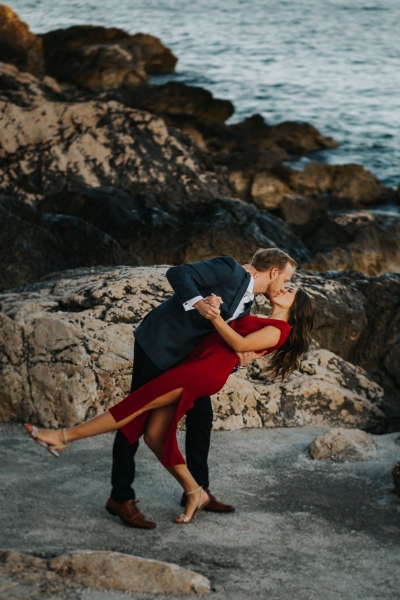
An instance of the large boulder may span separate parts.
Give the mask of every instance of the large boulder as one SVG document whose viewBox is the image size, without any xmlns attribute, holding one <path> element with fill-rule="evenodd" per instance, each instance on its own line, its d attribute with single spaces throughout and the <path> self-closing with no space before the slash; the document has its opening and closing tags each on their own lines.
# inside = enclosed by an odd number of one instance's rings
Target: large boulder
<svg viewBox="0 0 400 600">
<path fill-rule="evenodd" d="M 220 195 L 230 196 L 232 191 L 225 175 L 216 171 L 210 161 L 201 153 L 189 137 L 167 127 L 162 119 L 145 112 L 129 109 L 116 102 L 85 101 L 79 102 L 47 101 L 42 88 L 38 85 L 38 94 L 9 94 L 7 89 L 0 92 L 0 109 L 3 119 L 8 125 L 0 130 L 0 189 L 4 194 L 34 201 L 48 194 L 70 189 L 103 185 L 117 185 L 127 190 L 138 192 L 157 192 L 171 202 L 211 199 Z M 8 71 L 6 85 L 10 88 L 12 75 Z M 19 75 L 15 73 L 16 85 L 20 85 Z M 27 88 L 35 91 L 31 80 Z"/>
<path fill-rule="evenodd" d="M 114 238 L 89 223 L 70 215 L 61 215 L 43 214 L 21 201 L 11 198 L 0 196 L 0 261 L 2 266 L 0 274 L 0 289 L 14 288 L 39 279 L 52 272 L 81 266 L 106 265 L 115 265 L 122 262 L 123 254 L 121 248 Z"/>
<path fill-rule="evenodd" d="M 124 268 L 67 271 L 17 293 L 8 293 L 0 295 L 0 345 L 6 350 L 0 356 L 1 373 L 0 384 L 0 419 L 38 422 L 48 426 L 71 425 L 101 412 L 125 396 L 129 391 L 132 366 L 132 331 L 147 313 L 170 295 L 171 291 L 165 277 L 165 268 Z M 250 370 L 245 380 L 239 375 L 232 375 L 227 386 L 214 400 L 218 428 L 235 428 L 253 426 L 289 426 L 312 423 L 372 429 L 382 423 L 383 415 L 379 408 L 383 391 L 361 370 L 331 354 L 314 348 L 303 360 L 301 370 L 282 383 L 268 381 L 259 363 Z"/>
<path fill-rule="evenodd" d="M 0 61 L 6 63 L 11 63 L 23 71 L 27 71 L 39 76 L 44 75 L 44 65 L 42 40 L 30 31 L 28 25 L 20 20 L 16 13 L 8 6 L 0 4 Z"/>
<path fill-rule="evenodd" d="M 359 277 L 354 277 L 356 286 L 364 296 L 366 325 L 362 330 L 358 342 L 350 353 L 350 360 L 360 365 L 373 375 L 376 380 L 383 385 L 385 389 L 386 405 L 385 412 L 395 428 L 400 430 L 400 372 L 399 368 L 400 362 L 400 274 L 389 273 L 370 279 L 363 279 Z M 349 281 L 350 278 L 343 277 L 343 281 Z"/>
<path fill-rule="evenodd" d="M 308 163 L 303 170 L 296 170 L 286 166 L 263 170 L 257 170 L 248 181 L 251 199 L 260 207 L 270 210 L 282 210 L 285 196 L 314 196 L 318 202 L 320 198 L 322 205 L 326 207 L 327 203 L 322 196 L 329 196 L 328 205 L 332 208 L 358 208 L 398 201 L 398 192 L 381 184 L 377 178 L 362 166 L 354 164 L 340 165 L 332 165 L 317 163 Z M 310 206 L 310 212 L 314 208 L 315 203 Z M 305 218 L 303 206 L 302 218 Z"/>
<path fill-rule="evenodd" d="M 246 160 L 245 153 L 256 150 L 261 152 L 266 149 L 279 149 L 289 155 L 304 155 L 319 150 L 323 150 L 336 147 L 338 144 L 331 138 L 324 137 L 315 127 L 306 123 L 286 122 L 276 125 L 268 125 L 261 115 L 256 114 L 239 123 L 228 125 L 211 123 L 212 119 L 204 118 L 184 118 L 180 116 L 174 119 L 170 117 L 172 123 L 194 137 L 200 145 L 212 153 L 239 152 L 244 153 L 243 159 Z"/>
<path fill-rule="evenodd" d="M 329 272 L 322 274 L 301 271 L 294 273 L 293 282 L 307 291 L 313 297 L 316 309 L 316 314 L 313 335 L 320 345 L 348 361 L 365 369 L 385 390 L 385 397 L 382 405 L 390 427 L 395 430 L 400 429 L 400 379 L 398 367 L 400 363 L 400 338 L 398 334 L 400 327 L 400 274 L 394 273 L 383 274 L 375 277 L 368 277 L 357 271 Z M 258 300 L 258 310 L 267 314 L 269 309 L 266 301 Z"/>
<path fill-rule="evenodd" d="M 239 261 L 246 262 L 258 247 L 278 246 L 288 252 L 299 262 L 306 260 L 309 255 L 301 243 L 283 221 L 253 206 L 235 199 L 216 198 L 211 202 L 189 202 L 172 205 L 159 196 L 147 194 L 133 195 L 116 188 L 93 188 L 61 193 L 47 197 L 38 203 L 38 209 L 45 213 L 63 214 L 78 217 L 112 236 L 129 253 L 125 258 L 130 265 L 191 262 L 208 258 L 217 255 L 231 255 Z"/>
<path fill-rule="evenodd" d="M 21 201 L 0 196 L 0 257 L 3 267 L 0 276 L 0 289 L 8 289 L 36 281 L 54 271 L 82 266 L 123 264 L 130 265 L 177 264 L 210 258 L 216 255 L 231 255 L 243 263 L 247 262 L 258 247 L 281 247 L 300 262 L 310 260 L 309 254 L 283 221 L 238 200 L 230 199 L 215 199 L 211 202 L 193 202 L 173 205 L 152 194 L 131 194 L 117 188 L 94 188 L 60 193 L 46 198 L 37 205 L 41 212 Z"/>
<path fill-rule="evenodd" d="M 51 74 L 59 80 L 72 84 L 83 90 L 94 91 L 98 89 L 110 89 L 138 85 L 148 80 L 141 62 L 136 62 L 128 51 L 122 48 L 117 44 L 108 44 L 106 45 L 89 45 L 76 48 L 63 57 L 63 63 L 57 66 L 57 70 L 50 70 Z"/>
<path fill-rule="evenodd" d="M 330 137 L 325 137 L 313 126 L 307 123 L 288 122 L 284 122 L 277 125 L 268 125 L 260 114 L 256 114 L 237 124 L 231 125 L 229 129 L 235 141 L 237 146 L 245 147 L 256 146 L 262 148 L 265 143 L 269 144 L 273 143 L 287 151 L 289 154 L 300 155 L 307 154 L 316 151 L 338 147 L 338 143 Z"/>
<path fill-rule="evenodd" d="M 246 375 L 232 375 L 223 389 L 215 398 L 215 412 L 214 429 L 237 429 L 245 427 L 286 427 L 310 425 L 325 425 L 380 430 L 384 423 L 384 415 L 380 408 L 383 396 L 383 389 L 371 379 L 364 370 L 345 361 L 329 351 L 320 349 L 314 344 L 303 358 L 299 370 L 283 381 L 270 381 L 265 370 L 266 359 L 262 359 L 250 366 Z"/>
<path fill-rule="evenodd" d="M 118 28 L 85 25 L 53 30 L 42 35 L 43 45 L 47 72 L 58 80 L 69 82 L 81 88 L 90 90 L 140 84 L 147 80 L 147 73 L 170 73 L 174 71 L 177 60 L 169 49 L 164 46 L 158 38 L 140 33 L 133 36 Z"/>
<path fill-rule="evenodd" d="M 181 82 L 172 81 L 162 85 L 153 85 L 149 84 L 104 92 L 97 97 L 107 100 L 116 100 L 131 108 L 148 111 L 164 118 L 170 124 L 182 129 L 188 133 L 192 132 L 185 128 L 184 124 L 194 119 L 221 124 L 231 117 L 234 111 L 233 104 L 228 100 L 214 98 L 211 92 L 201 87 L 187 85 Z M 194 136 L 198 142 L 199 137 Z"/>
<path fill-rule="evenodd" d="M 320 271 L 335 270 L 357 270 L 369 275 L 375 275 L 387 272 L 400 272 L 400 214 L 378 211 L 342 210 L 334 209 L 334 200 L 330 197 L 321 197 L 285 196 L 281 205 L 283 218 L 297 235 L 303 240 L 314 256 L 309 263 L 301 265 L 307 269 Z"/>
<path fill-rule="evenodd" d="M 356 164 L 336 165 L 332 165 L 317 163 L 310 163 L 301 171 L 297 171 L 293 177 L 293 183 L 296 193 L 303 194 L 313 193 L 324 194 L 329 194 L 339 198 L 344 198 L 352 201 L 355 206 L 365 206 L 387 201 L 396 195 L 393 190 L 382 185 L 376 177 L 362 166 Z"/>
<path fill-rule="evenodd" d="M 141 60 L 143 61 L 147 74 L 160 74 L 173 73 L 178 60 L 169 48 L 165 47 L 159 38 L 148 34 L 138 33 L 132 36 L 131 38 L 134 45 L 139 48 Z"/>
</svg>

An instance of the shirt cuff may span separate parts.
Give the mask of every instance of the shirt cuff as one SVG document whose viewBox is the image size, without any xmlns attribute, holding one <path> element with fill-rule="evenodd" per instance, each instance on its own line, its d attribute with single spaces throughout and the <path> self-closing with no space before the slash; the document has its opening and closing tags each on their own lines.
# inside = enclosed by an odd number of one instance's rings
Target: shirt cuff
<svg viewBox="0 0 400 600">
<path fill-rule="evenodd" d="M 194 309 L 194 307 L 193 305 L 203 298 L 203 297 L 199 295 L 192 299 L 184 303 L 183 306 L 185 310 L 186 311 Z"/>
</svg>

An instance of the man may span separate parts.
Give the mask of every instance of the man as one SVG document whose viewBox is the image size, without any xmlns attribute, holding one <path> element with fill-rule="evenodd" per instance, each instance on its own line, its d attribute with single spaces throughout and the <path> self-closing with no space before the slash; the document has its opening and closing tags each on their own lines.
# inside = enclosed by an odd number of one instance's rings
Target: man
<svg viewBox="0 0 400 600">
<path fill-rule="evenodd" d="M 135 390 L 181 361 L 203 337 L 214 331 L 212 322 L 216 309 L 204 299 L 214 293 L 222 298 L 221 315 L 227 322 L 249 314 L 255 294 L 260 293 L 272 298 L 281 291 L 285 283 L 289 282 L 297 264 L 289 255 L 276 248 L 257 250 L 250 265 L 241 266 L 231 257 L 219 257 L 209 260 L 170 268 L 167 272 L 167 278 L 174 292 L 172 296 L 149 313 L 135 331 L 134 368 L 131 391 Z M 135 494 L 132 486 L 135 475 L 134 457 L 139 443 L 130 444 L 119 430 L 116 435 L 113 449 L 112 492 L 105 508 L 112 514 L 119 516 L 128 526 L 149 529 L 155 527 L 155 523 L 144 516 L 136 506 Z M 188 467 L 196 481 L 207 491 L 211 500 L 205 510 L 216 512 L 231 512 L 235 507 L 219 502 L 209 491 L 208 456 L 213 416 L 210 397 L 198 398 L 186 417 L 186 457 Z M 246 353 L 241 359 L 245 365 L 256 357 L 256 353 Z M 186 503 L 183 495 L 181 505 Z"/>
</svg>

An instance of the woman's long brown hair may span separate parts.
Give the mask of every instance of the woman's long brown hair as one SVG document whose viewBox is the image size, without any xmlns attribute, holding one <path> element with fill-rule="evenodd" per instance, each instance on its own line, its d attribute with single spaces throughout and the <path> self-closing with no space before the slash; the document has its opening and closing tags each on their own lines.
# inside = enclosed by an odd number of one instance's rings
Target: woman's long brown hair
<svg viewBox="0 0 400 600">
<path fill-rule="evenodd" d="M 310 296 L 299 288 L 296 293 L 294 301 L 290 309 L 288 322 L 291 327 L 289 335 L 284 344 L 271 354 L 270 359 L 270 363 L 266 370 L 267 374 L 273 378 L 279 377 L 283 379 L 295 370 L 299 368 L 301 358 L 308 348 L 311 341 L 311 332 L 313 325 L 315 309 Z"/>
</svg>

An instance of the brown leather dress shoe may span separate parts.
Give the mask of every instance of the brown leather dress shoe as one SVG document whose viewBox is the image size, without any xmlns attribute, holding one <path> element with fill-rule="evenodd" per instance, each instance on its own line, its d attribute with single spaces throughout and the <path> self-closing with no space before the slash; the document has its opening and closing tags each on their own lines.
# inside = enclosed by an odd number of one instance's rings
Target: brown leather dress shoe
<svg viewBox="0 0 400 600">
<path fill-rule="evenodd" d="M 211 512 L 217 512 L 222 513 L 231 512 L 235 511 L 235 507 L 231 505 L 218 501 L 215 496 L 211 493 L 208 488 L 206 491 L 210 499 L 209 503 L 205 506 L 203 510 Z M 180 506 L 185 507 L 186 503 L 186 493 L 184 492 L 181 499 Z"/>
<path fill-rule="evenodd" d="M 119 516 L 125 524 L 131 527 L 145 529 L 151 529 L 156 527 L 156 523 L 146 518 L 139 510 L 136 505 L 138 501 L 131 499 L 121 503 L 116 502 L 112 497 L 110 497 L 105 507 L 108 512 L 114 516 Z"/>
</svg>

